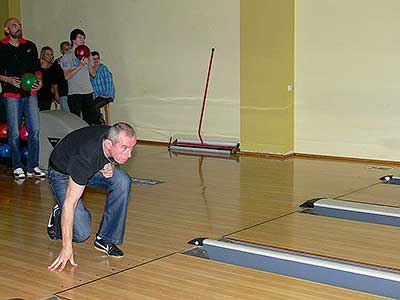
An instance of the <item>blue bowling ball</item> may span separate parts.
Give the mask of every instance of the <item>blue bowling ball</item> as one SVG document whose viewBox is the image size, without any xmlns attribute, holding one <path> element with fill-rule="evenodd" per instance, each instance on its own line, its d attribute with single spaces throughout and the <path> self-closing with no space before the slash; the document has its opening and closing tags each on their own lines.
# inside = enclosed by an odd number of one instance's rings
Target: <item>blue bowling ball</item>
<svg viewBox="0 0 400 300">
<path fill-rule="evenodd" d="M 7 158 L 11 157 L 11 153 L 10 146 L 7 144 L 2 144 L 0 147 L 0 156 L 3 157 L 7 157 Z"/>
</svg>

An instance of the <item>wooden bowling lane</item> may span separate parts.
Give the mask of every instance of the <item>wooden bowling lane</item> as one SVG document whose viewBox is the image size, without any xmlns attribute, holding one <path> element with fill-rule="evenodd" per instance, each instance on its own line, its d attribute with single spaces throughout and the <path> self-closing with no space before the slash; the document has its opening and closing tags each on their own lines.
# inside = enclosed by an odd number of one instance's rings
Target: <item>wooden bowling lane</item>
<svg viewBox="0 0 400 300">
<path fill-rule="evenodd" d="M 82 243 L 74 245 L 74 255 L 79 266 L 73 269 L 68 267 L 66 271 L 61 273 L 55 273 L 47 271 L 47 266 L 56 258 L 61 248 L 61 241 L 49 241 L 46 232 L 46 226 L 53 199 L 47 180 L 40 182 L 28 179 L 21 185 L 17 185 L 11 177 L 0 183 L 2 190 L 0 201 L 0 232 L 1 236 L 0 243 L 0 263 L 2 271 L 0 275 L 0 299 L 11 299 L 16 298 L 37 300 L 62 289 L 77 285 L 87 281 L 96 279 L 133 265 L 139 264 L 148 257 L 156 256 L 160 247 L 135 247 L 136 255 L 129 255 L 123 260 L 114 260 L 104 256 L 100 253 L 93 249 L 92 239 Z M 89 191 L 88 196 L 93 199 L 101 196 Z M 91 231 L 96 231 L 95 225 Z M 100 204 L 104 205 L 104 199 Z"/>
<path fill-rule="evenodd" d="M 205 299 L 210 300 L 235 300 L 239 299 L 254 300 L 264 299 L 275 300 L 293 300 L 306 299 L 310 300 L 373 299 L 388 299 L 377 296 L 284 276 L 240 267 L 180 254 L 176 254 L 88 284 L 56 295 L 72 300 L 124 299 L 147 300 L 174 300 L 178 299 L 193 300 Z"/>
<path fill-rule="evenodd" d="M 0 246 L 2 271 L 0 275 L 0 299 L 22 298 L 27 299 L 41 299 L 56 292 L 77 286 L 173 253 L 188 249 L 187 240 L 201 236 L 215 238 L 273 219 L 297 210 L 300 203 L 312 197 L 324 196 L 333 197 L 371 185 L 376 181 L 377 172 L 370 173 L 364 164 L 316 160 L 298 159 L 283 160 L 241 157 L 240 162 L 216 159 L 180 156 L 170 156 L 165 147 L 139 145 L 132 159 L 124 168 L 134 177 L 162 180 L 166 182 L 155 186 L 135 185 L 132 190 L 133 197 L 129 207 L 125 241 L 121 247 L 127 255 L 121 260 L 109 259 L 93 249 L 93 239 L 74 245 L 74 254 L 79 266 L 74 269 L 68 268 L 64 273 L 52 273 L 47 271 L 47 266 L 56 258 L 62 243 L 48 240 L 46 233 L 46 226 L 50 209 L 54 200 L 47 180 L 40 182 L 28 179 L 21 185 L 15 183 L 8 168 L 0 177 Z M 96 233 L 104 204 L 105 193 L 98 190 L 90 190 L 86 193 L 84 202 L 92 214 L 92 233 Z"/>
<path fill-rule="evenodd" d="M 242 219 L 243 213 L 239 216 L 242 221 L 251 219 L 253 224 L 280 216 L 285 212 L 296 210 L 300 204 L 309 199 L 319 197 L 334 198 L 351 193 L 378 183 L 377 179 L 388 171 L 372 171 L 368 168 L 374 164 L 343 161 L 299 158 L 292 158 L 284 160 L 245 156 L 240 156 L 240 162 L 223 159 L 192 157 L 188 156 L 171 154 L 162 147 L 143 145 L 138 145 L 133 158 L 123 167 L 133 176 L 144 178 L 152 178 L 165 181 L 166 197 L 183 199 L 189 197 L 189 199 L 197 198 L 199 194 L 204 202 L 211 205 L 216 200 L 230 199 L 231 208 L 235 206 L 252 212 L 253 216 Z M 225 201 L 224 207 L 228 207 L 229 203 Z M 241 226 L 252 225 L 242 223 Z"/>
<path fill-rule="evenodd" d="M 337 199 L 354 201 L 373 204 L 400 207 L 400 185 L 397 185 L 380 183 L 380 184 L 375 185 L 362 190 L 353 192 L 342 197 L 340 197 Z"/>
<path fill-rule="evenodd" d="M 271 208 L 258 198 L 257 205 L 243 205 L 246 199 L 241 200 L 240 165 L 236 162 L 215 160 L 205 160 L 201 167 L 199 158 L 188 158 L 170 159 L 166 150 L 158 147 L 144 150 L 139 147 L 136 153 L 134 169 L 128 170 L 132 176 L 162 180 L 166 183 L 153 186 L 141 185 L 134 185 L 132 192 L 133 197 L 129 207 L 125 241 L 121 247 L 127 256 L 119 260 L 109 258 L 94 250 L 92 238 L 82 243 L 74 245 L 74 255 L 79 266 L 73 269 L 69 267 L 63 273 L 50 273 L 46 267 L 56 258 L 61 248 L 61 241 L 49 241 L 46 234 L 46 226 L 50 209 L 54 201 L 47 180 L 36 183 L 32 180 L 27 180 L 21 185 L 17 185 L 11 176 L 0 177 L 0 187 L 2 191 L 0 198 L 0 233 L 2 237 L 0 244 L 0 252 L 8 254 L 0 256 L 1 274 L 0 299 L 22 298 L 27 299 L 41 299 L 58 291 L 74 287 L 169 254 L 188 249 L 187 241 L 198 236 L 218 237 L 224 234 L 285 213 L 288 207 L 275 205 Z M 92 233 L 96 232 L 103 208 L 106 195 L 102 190 L 89 189 L 85 195 L 84 202 L 92 214 Z"/>
<path fill-rule="evenodd" d="M 300 213 L 295 213 L 255 227 L 227 236 L 230 239 L 243 241 L 256 244 L 301 252 L 331 258 L 400 270 L 400 228 L 391 226 L 346 220 L 306 214 Z"/>
</svg>

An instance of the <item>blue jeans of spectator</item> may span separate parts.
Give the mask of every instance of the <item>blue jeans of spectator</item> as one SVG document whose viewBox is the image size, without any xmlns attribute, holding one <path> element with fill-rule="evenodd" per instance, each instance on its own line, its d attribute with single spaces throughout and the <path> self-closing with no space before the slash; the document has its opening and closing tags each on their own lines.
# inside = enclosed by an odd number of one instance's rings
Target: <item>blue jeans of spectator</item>
<svg viewBox="0 0 400 300">
<path fill-rule="evenodd" d="M 122 244 L 124 236 L 128 204 L 130 196 L 132 181 L 129 175 L 124 171 L 116 167 L 112 178 L 106 178 L 99 172 L 95 173 L 86 186 L 97 188 L 102 188 L 108 191 L 104 211 L 98 232 L 97 234 L 105 240 L 115 244 Z M 89 238 L 91 231 L 91 214 L 85 206 L 80 198 L 74 212 L 73 239 L 74 242 L 81 242 Z M 59 206 L 62 210 L 68 184 L 69 176 L 53 169 L 49 166 L 48 173 L 49 182 Z M 61 212 L 55 217 L 56 235 L 58 239 L 62 239 L 61 222 Z"/>
<path fill-rule="evenodd" d="M 39 133 L 40 129 L 39 118 L 39 113 L 37 99 L 37 95 L 30 96 L 19 98 L 4 98 L 8 130 L 8 141 L 11 151 L 13 170 L 23 167 L 21 160 L 20 142 L 19 131 L 21 123 L 22 113 L 24 113 L 28 136 L 28 150 L 27 171 L 32 172 L 34 168 L 38 166 L 39 154 Z"/>
<path fill-rule="evenodd" d="M 70 112 L 68 104 L 68 97 L 66 96 L 61 96 L 60 99 L 60 108 L 61 110 L 66 112 Z"/>
</svg>

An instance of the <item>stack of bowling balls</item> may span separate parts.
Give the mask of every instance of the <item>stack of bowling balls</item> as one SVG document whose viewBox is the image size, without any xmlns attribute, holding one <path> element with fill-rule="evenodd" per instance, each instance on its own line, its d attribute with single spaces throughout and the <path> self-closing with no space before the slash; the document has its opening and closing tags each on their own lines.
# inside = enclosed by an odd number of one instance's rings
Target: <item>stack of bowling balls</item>
<svg viewBox="0 0 400 300">
<path fill-rule="evenodd" d="M 0 124 L 0 158 L 10 158 L 11 156 L 11 152 L 10 147 L 8 144 L 8 131 L 7 124 L 3 123 L 4 124 Z M 28 156 L 28 149 L 26 146 L 28 139 L 28 134 L 27 130 L 26 125 L 22 125 L 19 131 L 19 134 L 21 142 L 21 159 L 26 160 Z"/>
<path fill-rule="evenodd" d="M 11 157 L 11 151 L 9 146 L 7 142 L 8 135 L 7 133 L 8 129 L 7 128 L 7 124 L 0 124 L 0 144 L 1 142 L 0 149 L 0 157 L 8 158 Z"/>
</svg>

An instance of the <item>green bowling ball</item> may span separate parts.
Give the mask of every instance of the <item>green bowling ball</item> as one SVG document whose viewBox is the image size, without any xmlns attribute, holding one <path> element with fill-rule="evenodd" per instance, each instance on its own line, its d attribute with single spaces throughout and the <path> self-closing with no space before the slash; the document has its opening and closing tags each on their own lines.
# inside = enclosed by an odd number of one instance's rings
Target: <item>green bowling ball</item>
<svg viewBox="0 0 400 300">
<path fill-rule="evenodd" d="M 25 73 L 20 77 L 21 82 L 20 84 L 22 89 L 29 92 L 30 90 L 31 92 L 32 86 L 33 84 L 38 82 L 38 80 L 36 76 L 32 73 Z"/>
</svg>

